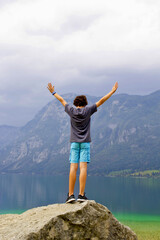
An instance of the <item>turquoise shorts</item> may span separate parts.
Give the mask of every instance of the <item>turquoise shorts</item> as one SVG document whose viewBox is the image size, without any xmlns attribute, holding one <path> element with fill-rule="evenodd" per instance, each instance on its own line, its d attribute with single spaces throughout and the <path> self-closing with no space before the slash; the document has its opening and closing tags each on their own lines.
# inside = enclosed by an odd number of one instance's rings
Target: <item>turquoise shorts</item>
<svg viewBox="0 0 160 240">
<path fill-rule="evenodd" d="M 70 158 L 69 156 L 70 163 L 74 163 L 85 162 L 89 163 L 90 161 L 90 142 L 85 142 L 81 143 L 77 142 L 73 142 L 71 143 L 70 152 Z"/>
</svg>

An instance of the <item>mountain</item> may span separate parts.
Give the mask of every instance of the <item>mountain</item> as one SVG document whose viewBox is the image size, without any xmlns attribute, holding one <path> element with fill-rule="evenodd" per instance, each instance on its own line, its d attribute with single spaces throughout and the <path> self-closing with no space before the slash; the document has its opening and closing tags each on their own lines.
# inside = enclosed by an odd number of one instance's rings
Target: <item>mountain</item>
<svg viewBox="0 0 160 240">
<path fill-rule="evenodd" d="M 0 149 L 1 149 L 7 145 L 11 143 L 19 136 L 20 128 L 11 126 L 3 125 L 1 126 L 0 127 Z"/>
<path fill-rule="evenodd" d="M 93 175 L 106 175 L 114 171 L 122 171 L 130 172 L 156 169 L 160 169 L 160 91 L 158 91 L 146 96 L 131 95 L 123 94 L 113 95 L 109 100 L 99 107 L 97 112 L 92 116 L 91 125 L 91 136 L 92 140 L 91 147 L 91 162 L 88 168 L 88 174 Z M 69 150 L 70 144 L 69 140 L 70 132 L 70 121 L 69 116 L 65 113 L 64 108 L 58 100 L 53 98 L 34 118 L 23 127 L 17 128 L 0 126 L 0 172 L 33 173 L 62 175 L 60 174 L 68 174 L 69 166 Z M 64 99 L 71 105 L 76 95 L 72 93 L 63 95 Z M 89 105 L 94 103 L 99 100 L 99 97 L 87 96 Z"/>
</svg>

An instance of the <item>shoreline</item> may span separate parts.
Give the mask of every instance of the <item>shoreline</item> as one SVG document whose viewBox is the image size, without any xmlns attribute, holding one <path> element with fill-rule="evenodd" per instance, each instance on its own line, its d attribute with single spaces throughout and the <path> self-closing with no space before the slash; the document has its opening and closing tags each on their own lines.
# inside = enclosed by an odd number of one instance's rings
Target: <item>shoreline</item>
<svg viewBox="0 0 160 240">
<path fill-rule="evenodd" d="M 149 214 L 145 213 L 147 214 L 130 213 L 113 212 L 112 213 L 119 221 L 123 221 L 138 222 L 160 222 L 160 214 L 155 215 L 153 214 Z M 21 214 L 25 212 L 26 211 L 31 210 L 29 209 L 20 209 L 18 210 L 15 209 L 11 210 L 4 210 L 0 211 L 0 215 L 13 214 Z"/>
</svg>

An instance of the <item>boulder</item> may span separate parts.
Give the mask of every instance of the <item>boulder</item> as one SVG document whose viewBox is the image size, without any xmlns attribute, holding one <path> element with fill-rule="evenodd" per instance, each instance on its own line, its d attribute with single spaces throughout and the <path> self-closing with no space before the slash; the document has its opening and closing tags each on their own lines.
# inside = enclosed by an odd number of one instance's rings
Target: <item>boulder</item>
<svg viewBox="0 0 160 240">
<path fill-rule="evenodd" d="M 60 239 L 65 240 L 83 240 L 87 239 L 94 240 L 102 239 L 107 240 L 137 240 L 136 234 L 128 227 L 120 223 L 112 214 L 106 207 L 94 201 L 88 201 L 81 203 L 76 202 L 71 204 L 55 204 L 43 207 L 34 208 L 27 211 L 19 215 L 13 214 L 0 215 L 0 240 L 50 240 L 54 239 L 56 240 Z"/>
</svg>

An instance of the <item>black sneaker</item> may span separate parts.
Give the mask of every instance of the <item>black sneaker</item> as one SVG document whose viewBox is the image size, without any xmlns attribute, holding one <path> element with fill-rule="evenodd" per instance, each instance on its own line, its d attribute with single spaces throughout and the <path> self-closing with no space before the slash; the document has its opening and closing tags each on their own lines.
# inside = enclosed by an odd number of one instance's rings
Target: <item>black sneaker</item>
<svg viewBox="0 0 160 240">
<path fill-rule="evenodd" d="M 70 197 L 69 194 L 69 192 L 66 200 L 66 203 L 71 203 L 75 201 L 76 200 L 74 195 L 73 193 Z"/>
<path fill-rule="evenodd" d="M 79 194 L 77 200 L 79 202 L 83 202 L 89 199 L 85 196 L 85 192 L 83 196 Z"/>
</svg>

